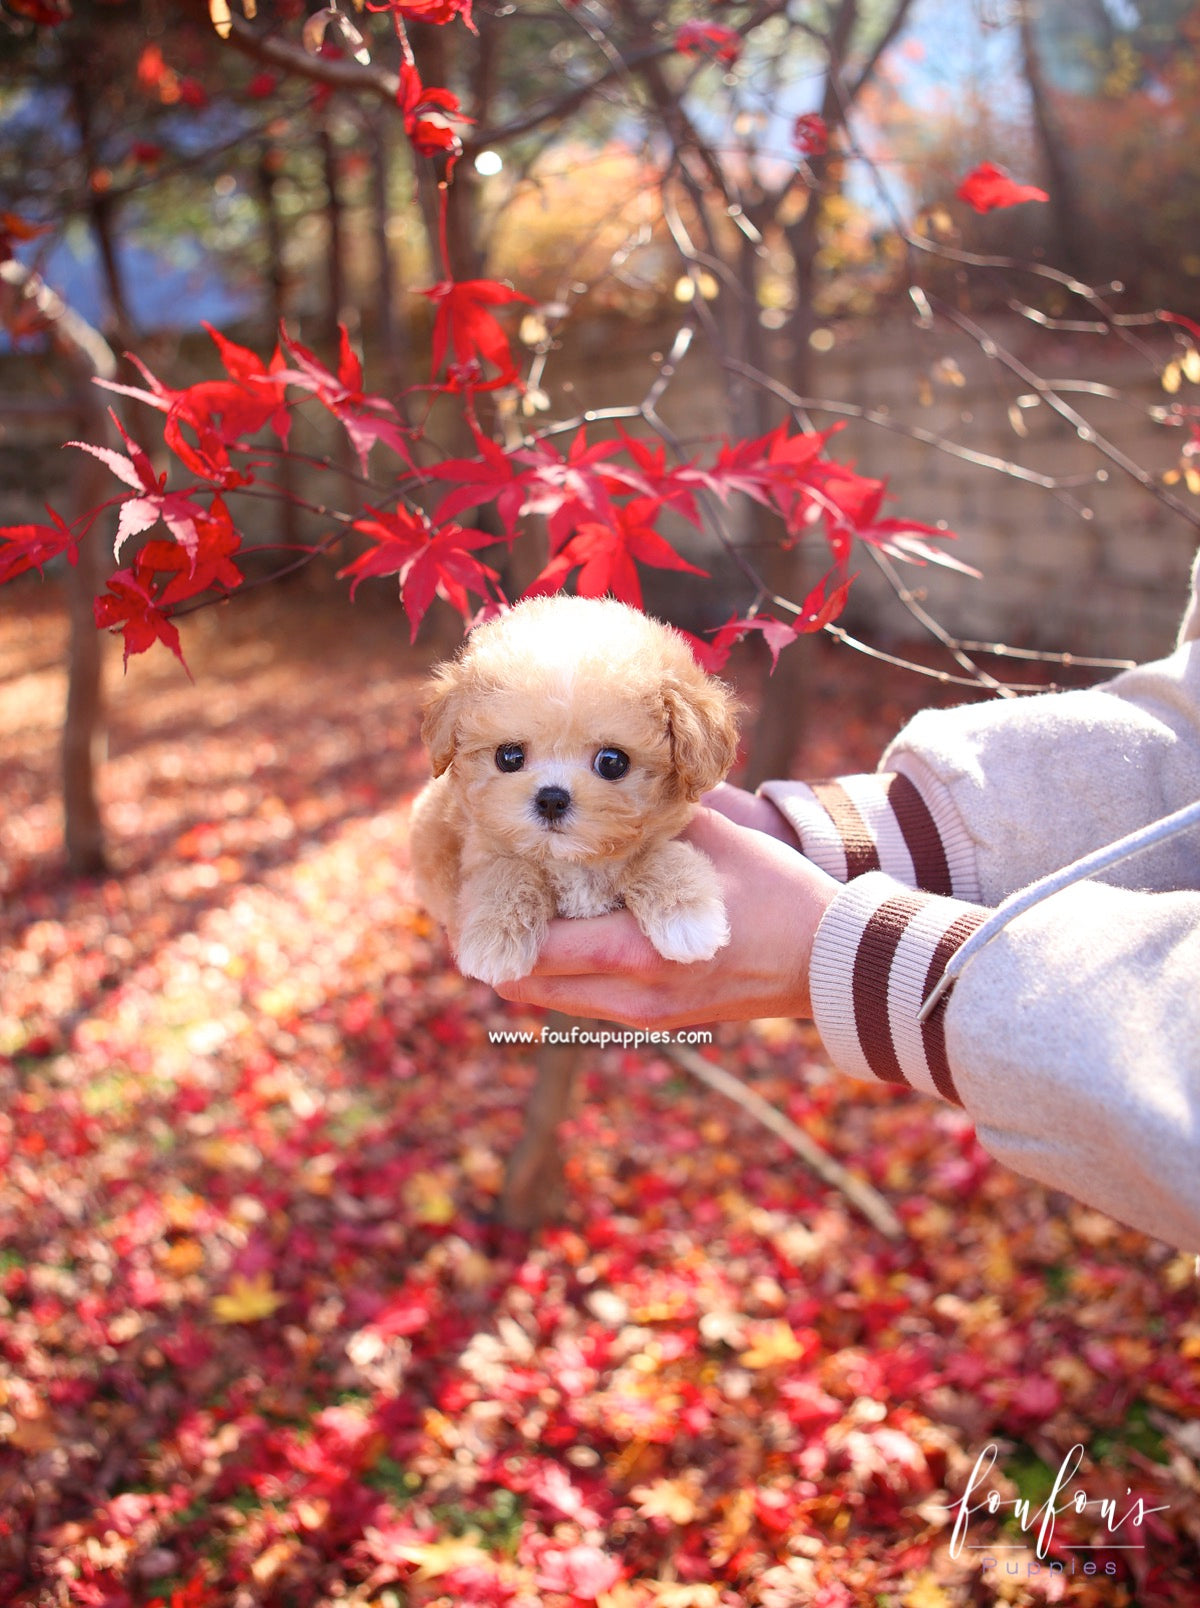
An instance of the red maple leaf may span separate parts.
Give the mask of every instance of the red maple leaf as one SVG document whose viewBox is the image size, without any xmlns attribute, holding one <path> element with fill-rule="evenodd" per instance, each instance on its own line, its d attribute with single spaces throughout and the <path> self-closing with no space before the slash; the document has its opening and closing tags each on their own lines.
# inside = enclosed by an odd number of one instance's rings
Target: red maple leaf
<svg viewBox="0 0 1200 1608">
<path fill-rule="evenodd" d="M 168 415 L 163 440 L 192 471 L 215 485 L 230 487 L 247 483 L 248 476 L 230 465 L 227 448 L 241 445 L 242 436 L 256 433 L 269 422 L 282 444 L 286 445 L 291 419 L 285 400 L 286 378 L 278 349 L 268 369 L 253 352 L 232 342 L 208 324 L 204 326 L 219 348 L 229 380 L 199 382 L 180 391 L 164 386 L 135 354 L 127 354 L 146 382 L 146 389 L 98 379 L 101 388 L 129 396 Z M 199 443 L 195 447 L 181 434 L 184 424 L 195 430 Z"/>
<path fill-rule="evenodd" d="M 404 431 L 390 402 L 380 396 L 363 394 L 361 363 L 351 347 L 348 331 L 339 324 L 340 349 L 337 375 L 321 364 L 312 352 L 285 334 L 280 338 L 288 355 L 297 366 L 291 369 L 281 369 L 272 376 L 276 381 L 285 380 L 300 387 L 316 397 L 343 425 L 357 453 L 363 475 L 367 475 L 369 451 L 376 441 L 382 441 L 412 466 Z"/>
<path fill-rule="evenodd" d="M 940 549 L 933 547 L 923 538 L 956 539 L 955 531 L 898 518 L 889 518 L 877 521 L 856 531 L 858 538 L 899 560 L 921 564 L 932 563 L 977 578 L 981 577 L 980 571 Z"/>
<path fill-rule="evenodd" d="M 462 142 L 453 124 L 474 121 L 462 114 L 458 98 L 448 89 L 424 86 L 415 67 L 404 63 L 401 67 L 397 99 L 402 114 L 405 130 L 416 151 L 423 156 L 447 155 L 448 159 L 445 176 L 448 180 L 462 151 Z"/>
<path fill-rule="evenodd" d="M 52 523 L 48 525 L 29 523 L 0 528 L 0 541 L 6 544 L 0 551 L 0 585 L 35 567 L 42 574 L 45 564 L 65 553 L 73 566 L 78 561 L 78 554 L 75 535 L 52 507 L 46 506 Z"/>
<path fill-rule="evenodd" d="M 191 678 L 182 654 L 178 630 L 156 604 L 146 584 L 131 570 L 118 570 L 107 580 L 108 591 L 96 599 L 93 607 L 97 628 L 121 632 L 124 639 L 124 662 L 127 667 L 129 655 L 147 651 L 155 642 L 162 642 L 172 651 Z"/>
<path fill-rule="evenodd" d="M 839 563 L 846 562 L 853 538 L 874 522 L 882 505 L 887 485 L 885 480 L 859 475 L 851 465 L 830 461 L 813 464 L 806 492 L 806 506 L 809 517 L 824 516 L 827 538 L 834 556 Z"/>
<path fill-rule="evenodd" d="M 741 618 L 734 616 L 716 632 L 711 644 L 699 644 L 699 652 L 695 643 L 693 649 L 703 668 L 716 672 L 723 667 L 734 644 L 751 632 L 760 632 L 771 653 L 773 670 L 777 664 L 779 652 L 794 640 L 797 633 L 795 626 L 770 616 L 756 616 L 752 618 Z"/>
<path fill-rule="evenodd" d="M 494 500 L 507 536 L 511 540 L 516 534 L 515 525 L 524 505 L 526 472 L 518 468 L 513 459 L 496 444 L 481 436 L 477 439 L 481 455 L 479 459 L 447 459 L 437 464 L 436 473 L 439 478 L 462 483 L 447 494 L 437 508 L 437 518 L 451 518 L 466 510 Z"/>
<path fill-rule="evenodd" d="M 725 666 L 731 647 L 751 632 L 760 632 L 771 654 L 773 672 L 778 662 L 779 653 L 799 635 L 820 631 L 842 612 L 854 576 L 845 577 L 831 590 L 827 589 L 836 570 L 828 573 L 809 591 L 794 619 L 783 621 L 768 615 L 758 615 L 751 618 L 733 617 L 718 630 L 710 645 L 689 638 L 702 668 L 715 672 Z"/>
<path fill-rule="evenodd" d="M 854 540 L 861 540 L 897 559 L 908 562 L 933 563 L 976 577 L 980 572 L 931 545 L 924 538 L 955 539 L 955 532 L 905 519 L 879 517 L 887 491 L 887 481 L 859 475 L 851 465 L 823 461 L 814 466 L 808 493 L 811 508 L 824 516 L 828 541 L 837 563 L 845 564 Z"/>
<path fill-rule="evenodd" d="M 166 491 L 166 474 L 156 477 L 149 459 L 144 450 L 129 437 L 115 414 L 110 414 L 129 452 L 126 457 L 114 449 L 79 441 L 65 443 L 88 452 L 106 464 L 116 476 L 139 495 L 122 499 L 114 555 L 119 557 L 121 547 L 128 538 L 152 527 L 161 519 L 190 556 L 194 556 L 199 539 L 195 521 L 202 510 L 184 494 Z"/>
<path fill-rule="evenodd" d="M 472 32 L 478 32 L 472 20 L 472 0 L 366 0 L 366 9 L 375 12 L 390 12 L 399 17 L 430 24 L 445 25 L 459 15 Z"/>
<path fill-rule="evenodd" d="M 609 441 L 588 445 L 582 427 L 574 436 L 565 458 L 545 439 L 530 447 L 519 449 L 513 456 L 528 465 L 526 478 L 527 496 L 520 513 L 540 515 L 547 518 L 551 554 L 557 553 L 583 520 L 589 518 L 603 524 L 615 518 L 610 496 L 611 487 L 649 491 L 641 476 L 626 473 L 607 461 L 621 449 L 619 442 Z"/>
<path fill-rule="evenodd" d="M 830 571 L 809 591 L 794 622 L 794 629 L 797 634 L 814 632 L 821 630 L 842 612 L 851 586 L 856 575 L 845 577 L 829 592 L 827 588 L 836 571 Z"/>
<path fill-rule="evenodd" d="M 841 467 L 822 460 L 824 448 L 831 435 L 844 426 L 837 424 L 822 432 L 805 431 L 789 437 L 786 422 L 763 439 L 767 455 L 760 471 L 765 500 L 777 508 L 784 520 L 790 534 L 797 534 L 810 517 L 810 488 L 828 472 Z"/>
<path fill-rule="evenodd" d="M 7 262 L 13 255 L 13 242 L 26 242 L 47 232 L 51 226 L 47 224 L 34 224 L 9 211 L 0 211 L 0 262 Z"/>
<path fill-rule="evenodd" d="M 482 279 L 457 282 L 448 280 L 418 292 L 434 302 L 436 309 L 432 334 L 431 373 L 435 379 L 451 351 L 453 356 L 443 389 L 490 390 L 513 384 L 518 379 L 507 336 L 488 307 L 517 301 L 531 303 L 531 298 L 498 281 Z M 484 378 L 486 363 L 500 371 L 490 379 Z"/>
<path fill-rule="evenodd" d="M 424 616 L 435 596 L 441 596 L 467 618 L 471 615 L 469 592 L 484 598 L 500 598 L 498 574 L 473 556 L 477 549 L 497 543 L 502 538 L 451 523 L 435 530 L 424 514 L 401 507 L 392 513 L 371 509 L 366 516 L 355 521 L 352 527 L 376 543 L 338 574 L 355 576 L 350 589 L 352 597 L 363 579 L 398 574 L 402 601 L 409 617 L 413 641 Z"/>
<path fill-rule="evenodd" d="M 697 479 L 726 502 L 732 493 L 744 494 L 779 513 L 792 533 L 799 529 L 808 517 L 807 490 L 821 466 L 821 454 L 830 436 L 843 427 L 840 423 L 820 432 L 804 431 L 789 437 L 786 421 L 775 430 L 760 438 L 723 444 L 716 462 L 710 469 L 694 471 Z"/>
<path fill-rule="evenodd" d="M 16 15 L 26 18 L 36 26 L 57 27 L 69 19 L 71 15 L 69 0 L 7 0 L 7 8 Z"/>
<path fill-rule="evenodd" d="M 187 599 L 214 587 L 229 591 L 241 586 L 243 577 L 232 560 L 241 547 L 241 540 L 222 499 L 215 497 L 208 514 L 197 515 L 198 546 L 192 559 L 175 543 L 161 540 L 147 542 L 137 554 L 134 574 L 146 585 L 151 577 L 164 572 L 173 575 L 156 600 L 159 607 Z"/>
<path fill-rule="evenodd" d="M 551 553 L 557 552 L 585 517 L 606 518 L 610 512 L 610 486 L 649 492 L 651 488 L 643 473 L 622 469 L 605 462 L 621 450 L 621 442 L 608 441 L 588 446 L 584 430 L 577 431 L 565 458 L 546 440 L 509 453 L 478 433 L 479 459 L 448 459 L 436 465 L 436 477 L 463 483 L 446 494 L 437 510 L 438 518 L 453 517 L 466 509 L 495 500 L 508 539 L 514 537 L 517 518 L 525 514 L 540 514 L 548 519 Z"/>
<path fill-rule="evenodd" d="M 576 589 L 580 596 L 597 597 L 609 595 L 640 609 L 643 597 L 636 563 L 708 577 L 708 573 L 682 558 L 648 521 L 651 514 L 661 505 L 656 498 L 633 498 L 625 506 L 612 509 L 611 522 L 585 521 L 525 591 L 527 597 L 560 591 L 573 570 L 580 569 Z"/>
<path fill-rule="evenodd" d="M 203 326 L 217 347 L 227 374 L 237 387 L 236 391 L 210 386 L 205 382 L 190 389 L 207 399 L 211 396 L 209 414 L 219 414 L 226 428 L 239 434 L 253 433 L 268 421 L 281 443 L 286 446 L 290 427 L 290 415 L 285 401 L 284 358 L 277 345 L 269 365 L 265 365 L 253 351 L 230 340 L 219 330 L 205 321 Z M 259 413 L 267 408 L 266 417 L 260 421 Z"/>
<path fill-rule="evenodd" d="M 696 492 L 705 486 L 707 477 L 690 462 L 668 469 L 665 448 L 661 442 L 648 443 L 630 435 L 618 424 L 618 433 L 626 451 L 635 466 L 634 475 L 625 475 L 626 482 L 670 505 L 697 527 L 703 524 L 696 501 Z"/>
<path fill-rule="evenodd" d="M 1048 193 L 1038 187 L 1018 183 L 1001 168 L 990 162 L 983 162 L 964 177 L 956 191 L 957 198 L 966 202 L 981 213 L 1030 201 L 1049 202 Z"/>
<path fill-rule="evenodd" d="M 680 26 L 675 37 L 675 48 L 682 53 L 692 55 L 705 55 L 724 65 L 730 65 L 738 60 L 742 49 L 742 38 L 734 28 L 719 24 L 690 21 Z"/>
<path fill-rule="evenodd" d="M 816 113 L 806 113 L 797 117 L 793 125 L 792 138 L 794 144 L 804 156 L 821 156 L 828 150 L 828 129 L 823 117 Z"/>
</svg>

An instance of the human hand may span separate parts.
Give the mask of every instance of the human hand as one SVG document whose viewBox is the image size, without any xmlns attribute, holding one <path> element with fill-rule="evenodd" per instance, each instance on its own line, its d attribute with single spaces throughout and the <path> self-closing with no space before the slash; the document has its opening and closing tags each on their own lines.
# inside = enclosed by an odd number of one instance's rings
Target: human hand
<svg viewBox="0 0 1200 1608">
<path fill-rule="evenodd" d="M 795 849 L 799 848 L 798 839 L 789 822 L 780 810 L 767 799 L 723 781 L 714 789 L 705 794 L 701 801 L 703 805 L 718 812 L 738 824 L 769 835 Z"/>
<path fill-rule="evenodd" d="M 591 919 L 553 920 L 536 966 L 530 976 L 500 986 L 497 992 L 510 1001 L 548 1007 L 573 1015 L 621 1022 L 640 1029 L 671 1029 L 711 1022 L 773 1016 L 810 1016 L 808 965 L 815 928 L 841 884 L 766 831 L 738 823 L 716 806 L 699 810 L 683 837 L 709 856 L 719 875 L 731 931 L 730 942 L 712 960 L 687 964 L 664 960 L 647 940 L 627 910 Z M 739 810 L 752 795 L 740 794 L 738 799 L 724 797 L 719 801 Z"/>
</svg>

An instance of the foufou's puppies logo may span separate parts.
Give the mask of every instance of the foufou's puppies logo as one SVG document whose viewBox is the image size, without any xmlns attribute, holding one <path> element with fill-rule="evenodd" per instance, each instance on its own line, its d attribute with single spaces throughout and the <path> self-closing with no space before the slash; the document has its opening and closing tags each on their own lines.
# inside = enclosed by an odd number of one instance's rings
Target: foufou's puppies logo
<svg viewBox="0 0 1200 1608">
<path fill-rule="evenodd" d="M 1140 1549 L 1145 1545 L 1144 1524 L 1147 1515 L 1166 1510 L 1166 1506 L 1149 1508 L 1139 1496 L 1124 1506 L 1114 1498 L 1092 1499 L 1074 1477 L 1084 1458 L 1084 1446 L 1075 1444 L 1063 1459 L 1047 1499 L 1035 1509 L 1029 1499 L 1004 1500 L 997 1490 L 985 1484 L 998 1456 L 996 1444 L 988 1444 L 978 1456 L 964 1492 L 949 1510 L 956 1515 L 949 1548 L 951 1557 L 959 1557 L 964 1547 L 984 1552 L 980 1567 L 984 1574 L 1031 1573 L 1045 1569 L 1055 1573 L 1117 1576 L 1120 1567 L 1110 1553 Z M 1069 1548 L 1073 1556 L 1066 1561 L 1047 1558 L 1058 1516 L 1070 1512 L 1081 1515 L 1096 1509 L 1099 1523 L 1114 1540 Z M 973 1544 L 967 1539 L 970 1520 L 976 1514 L 1000 1515 L 1009 1507 L 1023 1534 L 1037 1526 L 1033 1560 L 1028 1560 L 1028 1544 L 1016 1544 L 1010 1549 L 994 1544 Z M 1026 1554 L 1022 1562 L 1007 1565 L 995 1555 L 1007 1549 Z"/>
</svg>

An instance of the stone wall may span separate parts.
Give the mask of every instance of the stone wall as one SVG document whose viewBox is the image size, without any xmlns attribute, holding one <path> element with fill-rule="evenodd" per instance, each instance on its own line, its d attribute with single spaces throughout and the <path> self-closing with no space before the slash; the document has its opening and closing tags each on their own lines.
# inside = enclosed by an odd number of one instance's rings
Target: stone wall
<svg viewBox="0 0 1200 1608">
<path fill-rule="evenodd" d="M 1115 657 L 1147 658 L 1169 650 L 1186 600 L 1190 568 L 1200 532 L 1183 514 L 1172 511 L 1043 402 L 1028 406 L 1031 386 L 956 332 L 925 332 L 909 319 L 841 342 L 815 360 L 814 395 L 871 409 L 885 422 L 850 421 L 829 445 L 833 454 L 890 483 L 889 511 L 935 526 L 941 520 L 959 534 L 948 550 L 983 573 L 978 580 L 932 566 L 902 566 L 901 574 L 941 624 L 960 637 Z M 1170 403 L 1150 362 L 1122 343 L 1081 334 L 1051 335 L 1015 318 L 992 331 L 1004 350 L 1041 377 L 1090 387 L 1061 393 L 1127 458 L 1160 485 L 1163 472 L 1177 466 L 1188 431 L 1156 421 L 1152 413 Z M 601 407 L 638 398 L 655 371 L 647 355 L 669 345 L 670 333 L 636 343 L 632 332 L 594 333 L 590 352 L 548 375 L 567 374 L 572 396 Z M 664 417 L 691 445 L 727 430 L 725 392 L 712 362 L 698 347 L 683 363 L 661 404 Z M 866 561 L 853 588 L 845 623 L 883 639 L 912 638 L 914 625 L 885 578 Z M 1057 480 L 1058 490 L 1049 489 L 915 438 L 913 432 L 940 437 L 947 445 Z M 1171 492 L 1200 520 L 1200 500 L 1179 484 Z M 824 429 L 835 415 L 813 411 L 813 422 Z M 1161 362 L 1171 349 L 1160 341 L 1155 352 Z"/>
</svg>

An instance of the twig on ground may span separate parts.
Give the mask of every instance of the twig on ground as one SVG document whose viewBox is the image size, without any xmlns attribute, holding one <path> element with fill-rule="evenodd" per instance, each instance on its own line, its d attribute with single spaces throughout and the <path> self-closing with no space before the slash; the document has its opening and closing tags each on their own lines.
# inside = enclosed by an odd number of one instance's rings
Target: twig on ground
<svg viewBox="0 0 1200 1608">
<path fill-rule="evenodd" d="M 666 1056 L 686 1072 L 735 1103 L 784 1142 L 827 1186 L 838 1191 L 880 1232 L 893 1241 L 906 1237 L 903 1226 L 885 1199 L 872 1185 L 850 1173 L 838 1162 L 824 1151 L 792 1121 L 738 1078 L 706 1060 L 685 1045 L 671 1044 L 665 1047 Z"/>
</svg>

